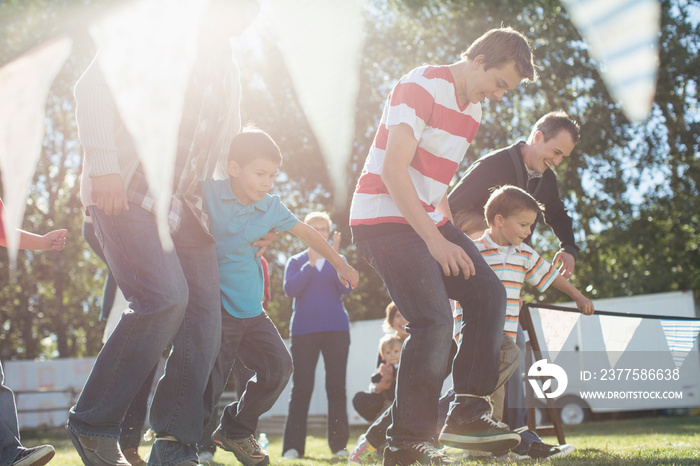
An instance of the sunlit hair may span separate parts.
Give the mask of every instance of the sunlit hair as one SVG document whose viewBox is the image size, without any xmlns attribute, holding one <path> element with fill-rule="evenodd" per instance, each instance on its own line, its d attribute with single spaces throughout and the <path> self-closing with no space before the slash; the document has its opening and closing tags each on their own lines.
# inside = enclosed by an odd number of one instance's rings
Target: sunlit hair
<svg viewBox="0 0 700 466">
<path fill-rule="evenodd" d="M 489 226 L 492 226 L 496 215 L 500 215 L 506 217 L 524 211 L 530 211 L 538 213 L 543 211 L 543 206 L 529 194 L 522 189 L 511 185 L 504 185 L 493 190 L 484 208 L 485 217 Z"/>
<path fill-rule="evenodd" d="M 231 143 L 229 153 L 229 161 L 233 161 L 243 167 L 255 159 L 262 159 L 278 163 L 282 163 L 282 155 L 280 149 L 271 137 L 265 132 L 251 124 L 247 124 L 239 134 L 234 137 Z"/>
<path fill-rule="evenodd" d="M 385 312 L 385 319 L 382 325 L 383 331 L 388 333 L 395 331 L 392 325 L 393 321 L 399 312 L 397 307 L 393 301 L 386 306 Z"/>
<path fill-rule="evenodd" d="M 534 61 L 528 39 L 521 33 L 509 27 L 490 30 L 474 41 L 466 51 L 460 55 L 464 59 L 473 60 L 480 55 L 485 56 L 484 71 L 494 67 L 500 67 L 510 61 L 514 61 L 521 78 L 534 82 L 537 78 Z"/>
<path fill-rule="evenodd" d="M 309 212 L 304 219 L 304 223 L 309 224 L 309 222 L 318 220 L 323 221 L 327 223 L 329 228 L 331 227 L 332 221 L 329 215 L 325 212 L 316 211 L 314 212 Z"/>
<path fill-rule="evenodd" d="M 397 346 L 400 348 L 403 344 L 402 340 L 395 334 L 387 334 L 382 337 L 379 342 L 378 348 L 379 352 L 383 357 L 385 353 L 389 348 Z"/>
<path fill-rule="evenodd" d="M 578 123 L 571 119 L 565 111 L 553 111 L 543 116 L 536 122 L 528 139 L 528 143 L 534 140 L 535 134 L 539 131 L 543 133 L 545 142 L 551 138 L 557 136 L 562 129 L 568 131 L 571 136 L 574 143 L 579 142 L 579 132 L 580 128 Z"/>
</svg>

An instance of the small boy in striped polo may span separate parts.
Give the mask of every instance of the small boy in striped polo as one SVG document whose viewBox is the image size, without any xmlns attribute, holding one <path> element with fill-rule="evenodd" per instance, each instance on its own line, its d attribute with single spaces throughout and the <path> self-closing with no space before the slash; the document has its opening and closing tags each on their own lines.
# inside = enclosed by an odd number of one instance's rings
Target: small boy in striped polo
<svg viewBox="0 0 700 466">
<path fill-rule="evenodd" d="M 506 317 L 504 328 L 504 340 L 500 351 L 507 351 L 511 356 L 502 355 L 501 360 L 515 361 L 515 366 L 504 367 L 498 366 L 501 372 L 512 374 L 520 358 L 520 350 L 515 344 L 519 321 L 520 297 L 523 281 L 533 285 L 538 291 L 543 292 L 551 285 L 565 293 L 575 301 L 579 310 L 586 315 L 594 314 L 594 304 L 568 281 L 559 274 L 555 267 L 540 257 L 536 251 L 524 242 L 531 233 L 531 228 L 539 213 L 544 208 L 532 196 L 520 188 L 510 185 L 506 185 L 493 191 L 484 208 L 485 217 L 489 227 L 475 243 L 487 263 L 494 271 L 505 287 L 507 296 Z M 522 451 L 524 457 L 536 458 L 565 456 L 574 450 L 570 445 L 547 445 L 538 440 L 528 444 L 528 449 Z M 500 421 L 506 386 L 500 383 L 493 396 L 495 417 Z M 458 307 L 456 314 L 462 312 Z M 521 426 L 510 426 L 516 428 Z"/>
</svg>

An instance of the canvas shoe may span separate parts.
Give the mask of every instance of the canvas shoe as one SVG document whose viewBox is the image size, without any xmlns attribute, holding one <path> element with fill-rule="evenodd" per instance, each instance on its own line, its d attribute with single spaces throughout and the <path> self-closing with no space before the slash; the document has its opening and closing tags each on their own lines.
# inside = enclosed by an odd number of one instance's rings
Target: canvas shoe
<svg viewBox="0 0 700 466">
<path fill-rule="evenodd" d="M 333 456 L 340 458 L 347 458 L 349 455 L 348 450 L 344 448 L 334 452 L 333 451 Z"/>
<path fill-rule="evenodd" d="M 436 448 L 429 442 L 421 442 L 413 444 L 408 447 L 403 449 L 393 450 L 388 446 L 384 448 L 383 466 L 407 466 L 415 464 L 424 465 L 448 465 L 455 462 L 450 458 L 441 450 Z"/>
<path fill-rule="evenodd" d="M 265 466 L 269 464 L 269 457 L 266 451 L 260 447 L 253 434 L 245 438 L 235 439 L 228 438 L 223 431 L 219 428 L 212 435 L 212 439 L 217 446 L 225 450 L 233 453 L 239 461 L 246 466 Z"/>
<path fill-rule="evenodd" d="M 72 442 L 84 463 L 84 464 L 94 466 L 131 466 L 121 452 L 117 439 L 111 438 L 81 436 L 75 433 L 68 427 L 67 432 Z"/>
<path fill-rule="evenodd" d="M 295 449 L 292 448 L 284 452 L 282 456 L 285 459 L 296 459 L 300 457 L 299 452 Z"/>
<path fill-rule="evenodd" d="M 500 452 L 516 447 L 520 442 L 521 438 L 519 434 L 510 430 L 510 428 L 504 423 L 494 420 L 488 412 L 484 412 L 480 417 L 471 421 L 464 423 L 458 423 L 448 417 L 446 423 L 439 436 L 439 440 L 442 444 L 462 449 L 477 450 L 493 452 Z"/>
<path fill-rule="evenodd" d="M 358 438 L 358 441 L 355 447 L 350 454 L 348 458 L 348 465 L 362 465 L 374 463 L 382 461 L 381 452 L 378 452 L 376 448 L 369 443 L 364 434 Z"/>
<path fill-rule="evenodd" d="M 55 455 L 55 449 L 50 445 L 43 445 L 32 448 L 25 448 L 19 453 L 11 464 L 13 466 L 42 466 L 48 463 Z"/>
<path fill-rule="evenodd" d="M 551 445 L 540 442 L 532 442 L 526 455 L 517 455 L 516 459 L 542 459 L 561 458 L 569 455 L 575 451 L 575 447 L 569 444 L 555 445 Z"/>
</svg>

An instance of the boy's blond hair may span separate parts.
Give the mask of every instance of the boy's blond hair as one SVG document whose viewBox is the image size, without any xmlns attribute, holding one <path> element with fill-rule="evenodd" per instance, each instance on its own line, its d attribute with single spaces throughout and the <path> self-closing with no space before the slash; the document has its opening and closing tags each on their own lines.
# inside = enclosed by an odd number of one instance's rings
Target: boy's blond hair
<svg viewBox="0 0 700 466">
<path fill-rule="evenodd" d="M 378 348 L 379 352 L 383 357 L 385 350 L 392 346 L 396 346 L 401 347 L 403 343 L 401 339 L 395 334 L 387 334 L 382 337 L 379 342 Z"/>
<path fill-rule="evenodd" d="M 504 186 L 494 189 L 485 205 L 484 210 L 485 217 L 488 225 L 492 226 L 496 215 L 500 215 L 506 217 L 525 210 L 540 213 L 545 208 L 527 192 L 518 187 L 510 185 L 504 185 Z"/>
</svg>

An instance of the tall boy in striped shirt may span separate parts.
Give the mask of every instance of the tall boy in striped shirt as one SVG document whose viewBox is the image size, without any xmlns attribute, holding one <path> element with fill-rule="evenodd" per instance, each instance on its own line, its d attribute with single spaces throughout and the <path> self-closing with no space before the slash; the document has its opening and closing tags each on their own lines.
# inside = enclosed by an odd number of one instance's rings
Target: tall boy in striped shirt
<svg viewBox="0 0 700 466">
<path fill-rule="evenodd" d="M 504 338 L 510 338 L 512 343 L 505 341 L 501 349 L 510 352 L 509 356 L 502 355 L 502 360 L 515 361 L 515 367 L 520 358 L 520 350 L 515 344 L 518 329 L 520 302 L 520 294 L 524 281 L 536 287 L 538 291 L 543 292 L 551 285 L 565 293 L 575 301 L 579 310 L 586 315 L 594 314 L 594 304 L 568 281 L 559 274 L 555 267 L 540 257 L 536 251 L 524 242 L 531 233 L 531 228 L 537 217 L 544 208 L 532 196 L 520 188 L 508 184 L 493 191 L 484 208 L 485 218 L 489 227 L 475 243 L 487 263 L 494 271 L 505 287 L 507 299 L 505 324 L 503 328 Z M 572 452 L 574 448 L 569 445 L 546 445 L 532 432 L 529 438 L 521 433 L 523 445 L 518 445 L 515 451 L 523 459 L 528 458 L 563 457 Z M 494 395 L 496 418 L 500 420 L 503 409 L 505 385 L 500 384 Z M 512 367 L 501 367 L 503 372 L 512 373 Z M 506 382 L 502 376 L 499 381 Z"/>
<path fill-rule="evenodd" d="M 433 447 L 441 385 L 449 359 L 453 320 L 449 299 L 457 299 L 462 305 L 470 325 L 465 326 L 464 341 L 454 360 L 453 379 L 457 396 L 440 436 L 441 442 L 461 448 L 500 451 L 517 445 L 521 438 L 490 416 L 488 397 L 495 389 L 498 376 L 497 366 L 505 311 L 505 291 L 499 280 L 485 262 L 471 240 L 453 225 L 446 195 L 447 188 L 477 131 L 481 118 L 481 101 L 487 98 L 501 99 L 507 90 L 514 89 L 523 79 L 536 80 L 531 50 L 527 38 L 510 28 L 491 29 L 473 43 L 458 62 L 448 66 L 426 66 L 415 69 L 400 79 L 387 99 L 379 127 L 354 194 L 350 214 L 350 225 L 359 251 L 381 276 L 393 300 L 409 322 L 409 336 L 403 346 L 392 413 L 393 422 L 387 433 L 388 446 L 384 449 L 384 465 L 446 464 L 452 461 Z"/>
</svg>

